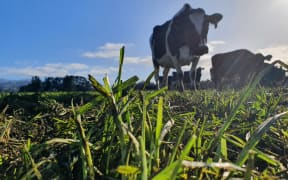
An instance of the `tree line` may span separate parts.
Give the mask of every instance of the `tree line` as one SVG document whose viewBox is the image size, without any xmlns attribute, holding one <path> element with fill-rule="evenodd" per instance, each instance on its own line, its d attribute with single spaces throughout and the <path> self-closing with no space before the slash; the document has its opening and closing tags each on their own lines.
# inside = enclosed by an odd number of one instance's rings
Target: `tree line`
<svg viewBox="0 0 288 180">
<path fill-rule="evenodd" d="M 23 86 L 22 85 L 19 89 L 20 92 L 42 92 L 65 91 L 88 91 L 92 90 L 92 87 L 90 83 L 85 77 L 79 76 L 72 76 L 68 75 L 64 77 L 48 77 L 43 81 L 37 76 L 33 76 L 31 80 L 30 84 Z"/>
</svg>

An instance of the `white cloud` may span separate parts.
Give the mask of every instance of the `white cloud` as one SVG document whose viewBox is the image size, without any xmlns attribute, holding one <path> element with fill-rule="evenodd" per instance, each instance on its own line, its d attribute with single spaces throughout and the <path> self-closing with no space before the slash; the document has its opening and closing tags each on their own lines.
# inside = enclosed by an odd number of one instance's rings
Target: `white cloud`
<svg viewBox="0 0 288 180">
<path fill-rule="evenodd" d="M 207 43 L 207 45 L 209 49 L 209 54 L 215 52 L 215 48 L 217 48 L 217 47 L 225 45 L 227 43 L 225 41 L 217 40 L 215 41 L 211 41 Z"/>
<path fill-rule="evenodd" d="M 124 59 L 124 63 L 131 64 L 143 64 L 152 65 L 152 56 L 148 56 L 144 57 L 125 57 Z"/>
<path fill-rule="evenodd" d="M 110 58 L 115 58 L 119 57 L 119 50 L 108 50 L 110 51 L 106 50 L 105 51 L 99 50 L 101 51 L 91 52 L 86 52 L 82 54 L 83 57 L 90 58 L 105 58 L 103 59 Z"/>
<path fill-rule="evenodd" d="M 118 71 L 118 68 L 114 67 L 105 67 L 105 68 L 98 66 L 89 66 L 85 64 L 74 63 L 68 64 L 57 63 L 55 64 L 46 64 L 42 66 L 30 66 L 18 68 L 2 67 L 0 69 L 0 75 L 3 76 L 9 75 L 23 77 L 39 76 L 40 77 L 62 77 L 68 75 L 78 75 L 86 77 L 88 74 L 95 75 L 101 75 L 103 78 L 103 75 L 108 74 L 114 73 Z"/>
<path fill-rule="evenodd" d="M 221 40 L 216 40 L 208 42 L 208 44 L 213 45 L 222 45 L 226 44 L 226 42 Z"/>
<path fill-rule="evenodd" d="M 273 46 L 265 48 L 259 49 L 258 48 L 257 52 L 261 52 L 264 56 L 265 55 L 271 54 L 273 56 L 273 60 L 277 60 L 279 59 L 287 63 L 288 61 L 288 45 L 279 45 L 277 46 Z"/>
<path fill-rule="evenodd" d="M 120 53 L 120 50 L 122 46 L 129 47 L 134 45 L 131 43 L 106 43 L 102 46 L 98 47 L 96 51 L 90 51 L 82 53 L 82 56 L 86 58 L 97 59 L 107 59 L 116 60 L 118 61 Z M 124 59 L 124 63 L 127 64 L 141 64 L 152 65 L 152 56 L 141 57 L 125 56 Z"/>
<path fill-rule="evenodd" d="M 121 48 L 122 47 L 127 45 L 129 44 L 121 43 L 108 43 L 110 42 L 106 43 L 102 46 L 98 47 L 96 51 L 90 51 L 82 53 L 82 56 L 88 58 L 102 58 L 107 59 L 112 58 L 110 59 L 118 58 L 119 56 L 119 51 Z"/>
<path fill-rule="evenodd" d="M 106 43 L 102 46 L 99 47 L 99 49 L 106 50 L 118 50 L 118 52 L 120 48 L 123 48 L 121 47 L 128 45 L 124 43 L 113 43 L 107 42 L 109 43 Z"/>
</svg>

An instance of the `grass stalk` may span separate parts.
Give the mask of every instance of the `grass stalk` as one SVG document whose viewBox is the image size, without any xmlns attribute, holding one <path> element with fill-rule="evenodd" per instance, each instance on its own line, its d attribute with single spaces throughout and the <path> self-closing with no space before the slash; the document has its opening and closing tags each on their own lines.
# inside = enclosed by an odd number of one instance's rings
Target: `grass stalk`
<svg viewBox="0 0 288 180">
<path fill-rule="evenodd" d="M 155 143 L 156 149 L 155 151 L 156 155 L 155 157 L 156 161 L 156 165 L 158 169 L 160 167 L 160 163 L 159 152 L 161 143 L 160 138 L 161 131 L 163 124 L 163 97 L 161 97 L 159 98 L 158 107 L 156 124 L 155 137 Z"/>
<path fill-rule="evenodd" d="M 76 120 L 77 128 L 80 136 L 81 144 L 84 150 L 85 156 L 86 161 L 87 161 L 88 166 L 89 170 L 88 168 L 89 177 L 88 178 L 92 180 L 93 179 L 95 179 L 95 175 L 94 170 L 93 160 L 90 149 L 89 144 L 89 142 L 86 137 L 84 128 L 82 126 L 81 120 L 81 116 L 82 115 L 78 114 Z"/>
<path fill-rule="evenodd" d="M 246 180 L 250 180 L 252 175 L 252 171 L 254 168 L 255 155 L 254 154 L 256 153 L 250 150 L 249 153 L 248 162 L 245 175 L 244 174 L 244 179 Z"/>
<path fill-rule="evenodd" d="M 148 178 L 148 174 L 147 161 L 146 154 L 145 141 L 143 137 L 141 135 L 139 138 L 141 149 L 141 156 L 142 168 L 142 172 L 141 179 L 143 180 L 147 180 Z"/>
<path fill-rule="evenodd" d="M 176 154 L 178 150 L 178 148 L 181 142 L 185 132 L 187 125 L 187 120 L 186 122 L 185 120 L 184 125 L 178 137 L 177 142 L 173 151 L 171 158 L 170 157 L 169 162 L 168 164 L 170 165 L 174 162 L 176 155 Z"/>
<path fill-rule="evenodd" d="M 35 174 L 37 179 L 40 180 L 42 179 L 42 176 L 39 170 L 37 165 L 31 155 L 29 151 L 30 147 L 30 139 L 28 139 L 28 144 L 26 145 L 25 143 L 24 148 L 24 152 L 30 161 L 30 162 L 32 166 L 32 170 L 34 171 L 34 175 Z M 24 176 L 25 179 L 28 177 Z"/>
</svg>

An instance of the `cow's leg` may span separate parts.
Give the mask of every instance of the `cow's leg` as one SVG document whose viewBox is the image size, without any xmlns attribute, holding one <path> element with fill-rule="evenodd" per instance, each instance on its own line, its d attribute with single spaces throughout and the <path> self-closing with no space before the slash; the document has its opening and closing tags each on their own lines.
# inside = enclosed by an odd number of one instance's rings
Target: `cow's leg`
<svg viewBox="0 0 288 180">
<path fill-rule="evenodd" d="M 199 61 L 200 57 L 196 56 L 198 57 L 194 57 L 192 60 L 192 63 L 190 71 L 190 80 L 191 88 L 193 89 L 197 89 L 196 86 L 196 81 L 195 83 L 196 75 L 196 68 Z"/>
<path fill-rule="evenodd" d="M 181 68 L 182 67 L 178 67 L 177 69 L 176 67 L 178 82 L 181 93 L 182 92 L 185 90 L 183 80 L 184 76 L 182 71 Z"/>
<path fill-rule="evenodd" d="M 163 86 L 167 86 L 168 88 L 168 75 L 170 68 L 166 67 L 165 67 L 163 71 Z"/>
<path fill-rule="evenodd" d="M 198 89 L 202 88 L 200 86 L 200 82 L 196 81 L 196 88 Z"/>
<path fill-rule="evenodd" d="M 217 78 L 215 81 L 216 89 L 221 90 L 222 88 L 222 84 L 223 86 L 224 82 L 222 78 L 217 79 L 219 78 Z"/>
<path fill-rule="evenodd" d="M 154 74 L 155 72 L 154 76 L 157 90 L 158 89 L 160 88 L 159 83 L 159 68 L 161 67 L 157 66 L 154 66 Z"/>
<path fill-rule="evenodd" d="M 179 62 L 178 62 L 176 57 L 172 57 L 172 59 L 171 57 L 172 61 L 177 73 L 178 85 L 179 83 L 180 91 L 183 92 L 185 90 L 183 80 L 184 76 L 180 65 Z"/>
</svg>

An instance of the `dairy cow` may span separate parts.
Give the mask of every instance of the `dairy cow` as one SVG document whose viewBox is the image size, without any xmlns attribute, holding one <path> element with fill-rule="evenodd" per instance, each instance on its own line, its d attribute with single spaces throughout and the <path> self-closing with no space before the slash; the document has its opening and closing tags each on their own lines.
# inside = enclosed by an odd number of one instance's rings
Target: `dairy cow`
<svg viewBox="0 0 288 180">
<path fill-rule="evenodd" d="M 190 4 L 185 4 L 181 10 L 170 20 L 166 21 L 164 24 L 155 26 L 153 29 L 153 32 L 150 38 L 150 45 L 152 53 L 152 58 L 155 71 L 155 79 L 157 87 L 159 88 L 159 72 L 160 66 L 164 67 L 163 74 L 163 81 L 160 85 L 168 85 L 168 81 L 167 78 L 170 68 L 175 68 L 177 72 L 178 83 L 180 86 L 180 90 L 183 91 L 184 89 L 183 78 L 183 73 L 180 66 L 188 65 L 192 64 L 190 72 L 191 82 L 191 87 L 195 87 L 195 80 L 191 78 L 192 73 L 196 74 L 195 70 L 199 60 L 200 56 L 208 53 L 207 40 L 207 36 L 209 28 L 209 24 L 213 24 L 216 28 L 218 23 L 222 19 L 222 15 L 218 13 L 211 15 L 206 15 L 204 10 L 200 8 L 196 9 L 191 8 Z"/>
<path fill-rule="evenodd" d="M 217 88 L 221 88 L 225 83 L 233 86 L 237 86 L 239 87 L 244 85 L 256 74 L 264 69 L 264 60 L 271 60 L 272 56 L 270 55 L 265 56 L 260 53 L 255 54 L 246 49 L 237 50 L 225 53 L 217 54 L 212 57 L 212 67 L 210 71 L 212 80 L 215 84 Z"/>
</svg>

